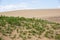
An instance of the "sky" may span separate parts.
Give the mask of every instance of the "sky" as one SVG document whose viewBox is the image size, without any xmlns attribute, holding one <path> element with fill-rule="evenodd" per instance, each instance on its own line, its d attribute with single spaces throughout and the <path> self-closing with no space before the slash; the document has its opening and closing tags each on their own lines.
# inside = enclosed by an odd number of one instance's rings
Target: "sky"
<svg viewBox="0 0 60 40">
<path fill-rule="evenodd" d="M 60 8 L 60 0 L 0 0 L 0 12 L 9 11 L 15 10 L 19 10 L 32 9 L 47 9 L 56 8 Z"/>
</svg>

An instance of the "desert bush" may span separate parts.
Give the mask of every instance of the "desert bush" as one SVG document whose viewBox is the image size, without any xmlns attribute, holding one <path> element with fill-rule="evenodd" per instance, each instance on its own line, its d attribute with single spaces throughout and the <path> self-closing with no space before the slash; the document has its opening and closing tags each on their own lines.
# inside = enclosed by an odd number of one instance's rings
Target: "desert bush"
<svg viewBox="0 0 60 40">
<path fill-rule="evenodd" d="M 56 34 L 55 36 L 55 40 L 60 40 L 60 34 Z"/>
<path fill-rule="evenodd" d="M 58 30 L 56 29 L 60 29 L 60 24 L 54 24 L 52 25 L 51 25 L 53 29 Z"/>
<path fill-rule="evenodd" d="M 0 39 L 1 40 L 3 40 L 1 36 Z"/>
<path fill-rule="evenodd" d="M 49 39 L 54 38 L 54 31 L 52 30 L 50 30 L 45 33 L 45 37 L 49 38 L 51 38 Z"/>
</svg>

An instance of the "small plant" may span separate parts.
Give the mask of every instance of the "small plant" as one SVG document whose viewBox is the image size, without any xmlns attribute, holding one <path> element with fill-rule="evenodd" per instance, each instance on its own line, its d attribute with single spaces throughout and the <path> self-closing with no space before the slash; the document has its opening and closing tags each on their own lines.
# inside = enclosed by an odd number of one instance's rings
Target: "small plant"
<svg viewBox="0 0 60 40">
<path fill-rule="evenodd" d="M 12 37 L 10 38 L 13 40 L 16 38 L 16 34 Z"/>
<path fill-rule="evenodd" d="M 4 40 L 1 38 L 0 36 L 0 40 Z"/>
<path fill-rule="evenodd" d="M 45 33 L 45 37 L 49 38 L 51 38 L 49 39 L 54 38 L 54 31 L 52 30 L 50 30 Z"/>
<path fill-rule="evenodd" d="M 53 27 L 52 28 L 56 30 L 59 29 L 60 29 L 60 24 L 55 24 L 51 26 Z"/>
<path fill-rule="evenodd" d="M 60 40 L 60 34 L 56 34 L 55 37 L 56 40 Z"/>
<path fill-rule="evenodd" d="M 33 37 L 29 36 L 28 35 L 28 39 L 31 39 Z"/>
</svg>

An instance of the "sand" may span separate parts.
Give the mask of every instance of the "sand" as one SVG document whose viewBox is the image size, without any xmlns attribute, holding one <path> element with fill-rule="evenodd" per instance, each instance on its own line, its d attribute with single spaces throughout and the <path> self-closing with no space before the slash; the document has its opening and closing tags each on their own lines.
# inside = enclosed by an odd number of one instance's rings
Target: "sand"
<svg viewBox="0 0 60 40">
<path fill-rule="evenodd" d="M 49 17 L 60 16 L 60 9 L 43 9 L 39 10 L 41 9 L 37 9 L 35 10 L 19 10 L 6 12 L 1 12 L 0 15 L 11 16 L 17 16 L 30 17 L 40 17 L 38 18 L 43 17 Z"/>
</svg>

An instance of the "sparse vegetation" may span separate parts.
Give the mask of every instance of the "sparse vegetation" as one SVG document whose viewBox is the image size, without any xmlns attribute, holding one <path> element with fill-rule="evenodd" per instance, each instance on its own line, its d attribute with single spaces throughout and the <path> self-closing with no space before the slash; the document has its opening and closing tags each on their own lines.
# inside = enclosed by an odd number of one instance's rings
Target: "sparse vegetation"
<svg viewBox="0 0 60 40">
<path fill-rule="evenodd" d="M 0 40 L 3 40 L 2 36 L 1 38 L 0 36 Z"/>
<path fill-rule="evenodd" d="M 54 24 L 53 23 L 52 28 L 56 30 L 58 29 L 59 31 L 60 27 L 60 24 L 56 23 L 58 24 Z"/>
<path fill-rule="evenodd" d="M 49 38 L 51 38 L 49 39 L 54 38 L 54 31 L 52 30 L 50 30 L 46 32 L 45 37 Z"/>
<path fill-rule="evenodd" d="M 55 37 L 55 39 L 60 40 L 60 35 L 56 35 L 54 34 L 55 31 L 54 30 L 60 30 L 60 24 L 59 23 L 50 22 L 46 20 L 42 20 L 42 19 L 36 19 L 36 18 L 24 18 L 24 17 L 6 17 L 6 16 L 0 16 L 0 32 L 3 36 L 6 36 L 6 37 L 9 36 L 10 37 L 11 34 L 13 37 L 12 37 L 12 39 L 16 38 L 17 35 L 18 33 L 18 36 L 24 40 L 26 40 L 28 37 L 30 40 L 32 38 L 31 35 L 34 36 L 37 34 L 39 36 L 47 30 L 47 32 L 45 33 L 45 35 L 44 35 L 46 38 L 54 38 Z M 12 35 L 12 33 L 15 29 L 17 33 L 16 35 Z M 51 27 L 53 30 L 51 30 L 49 29 L 49 25 L 51 25 Z M 3 40 L 0 38 L 0 40 Z M 46 29 L 47 26 L 48 28 Z M 46 24 L 49 24 L 49 25 Z M 48 30 L 47 29 L 48 29 Z M 55 36 L 54 36 L 55 35 Z"/>
<path fill-rule="evenodd" d="M 60 40 L 60 34 L 56 34 L 55 36 L 55 40 Z"/>
</svg>

